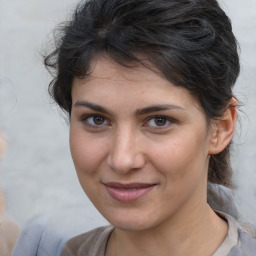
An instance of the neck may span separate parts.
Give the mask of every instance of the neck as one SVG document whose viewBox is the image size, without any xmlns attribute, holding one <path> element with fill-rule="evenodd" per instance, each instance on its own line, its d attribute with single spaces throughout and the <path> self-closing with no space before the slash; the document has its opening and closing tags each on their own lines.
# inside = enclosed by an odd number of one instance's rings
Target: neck
<svg viewBox="0 0 256 256">
<path fill-rule="evenodd" d="M 153 256 L 157 255 L 162 256 L 170 256 L 170 251 L 172 256 L 185 256 L 212 255 L 223 241 L 224 240 L 228 230 L 227 223 L 218 216 L 210 207 L 206 202 L 195 210 L 195 209 L 184 209 L 185 213 L 183 214 L 180 212 L 170 220 L 166 221 L 159 226 L 147 230 L 139 231 L 126 231 L 116 228 L 110 237 L 108 249 L 106 255 L 111 256 L 129 256 L 127 255 L 139 256 L 143 255 L 148 256 Z M 186 213 L 189 210 L 190 214 Z"/>
</svg>

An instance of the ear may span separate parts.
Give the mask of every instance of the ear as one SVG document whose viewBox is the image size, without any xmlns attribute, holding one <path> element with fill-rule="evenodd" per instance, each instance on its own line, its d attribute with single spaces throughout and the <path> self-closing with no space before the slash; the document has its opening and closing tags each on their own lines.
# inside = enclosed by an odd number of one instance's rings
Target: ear
<svg viewBox="0 0 256 256">
<path fill-rule="evenodd" d="M 212 155 L 217 154 L 221 152 L 227 147 L 231 140 L 234 134 L 236 120 L 237 118 L 237 100 L 234 98 L 232 98 L 227 105 L 227 107 L 223 115 L 218 120 L 214 121 L 213 127 L 212 128 L 210 142 L 209 147 L 209 151 L 208 153 Z"/>
</svg>

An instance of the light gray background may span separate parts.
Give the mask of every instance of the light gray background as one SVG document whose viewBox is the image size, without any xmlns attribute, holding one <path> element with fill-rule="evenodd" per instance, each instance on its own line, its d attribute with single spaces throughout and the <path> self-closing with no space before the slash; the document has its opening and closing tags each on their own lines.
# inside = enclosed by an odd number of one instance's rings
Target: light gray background
<svg viewBox="0 0 256 256">
<path fill-rule="evenodd" d="M 0 126 L 6 135 L 8 142 L 8 148 L 1 163 L 0 184 L 4 191 L 7 201 L 7 210 L 21 225 L 34 215 L 46 211 L 60 211 L 64 208 L 81 208 L 97 222 L 103 222 L 102 218 L 92 206 L 82 191 L 78 182 L 69 152 L 68 137 L 68 126 L 51 102 L 47 93 L 47 88 L 50 77 L 43 67 L 41 54 L 44 44 L 56 24 L 68 17 L 77 1 L 73 0 L 0 0 L 0 106 L 1 110 L 0 119 Z M 243 111 L 240 115 L 242 130 L 238 128 L 233 154 L 233 164 L 237 186 L 236 199 L 246 219 L 256 222 L 256 107 L 255 101 L 256 93 L 256 0 L 222 0 L 221 3 L 233 22 L 233 28 L 241 47 L 241 57 L 242 71 L 235 90 L 238 97 L 244 104 Z"/>
</svg>

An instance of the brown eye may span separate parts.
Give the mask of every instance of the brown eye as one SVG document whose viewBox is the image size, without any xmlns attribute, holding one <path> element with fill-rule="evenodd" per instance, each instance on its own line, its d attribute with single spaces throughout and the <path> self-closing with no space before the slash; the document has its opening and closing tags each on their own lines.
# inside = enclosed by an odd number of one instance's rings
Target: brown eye
<svg viewBox="0 0 256 256">
<path fill-rule="evenodd" d="M 167 121 L 168 120 L 164 117 L 156 117 L 155 116 L 154 121 L 157 126 L 162 126 L 166 125 Z"/>
<path fill-rule="evenodd" d="M 145 126 L 150 127 L 156 129 L 162 129 L 170 127 L 173 123 L 175 123 L 171 118 L 164 116 L 155 116 L 151 117 L 146 123 Z"/>
<path fill-rule="evenodd" d="M 104 124 L 105 120 L 103 117 L 99 116 L 94 116 L 93 119 L 93 123 L 96 125 L 100 125 Z"/>
<path fill-rule="evenodd" d="M 89 115 L 82 118 L 81 119 L 81 120 L 84 124 L 88 126 L 97 128 L 102 127 L 108 124 L 108 121 L 104 117 L 99 115 L 95 115 L 93 114 L 94 115 Z"/>
</svg>

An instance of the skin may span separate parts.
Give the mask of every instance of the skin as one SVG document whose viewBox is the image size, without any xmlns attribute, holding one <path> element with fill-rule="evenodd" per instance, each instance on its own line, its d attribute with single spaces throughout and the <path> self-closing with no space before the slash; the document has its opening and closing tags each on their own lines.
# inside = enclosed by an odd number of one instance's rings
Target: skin
<svg viewBox="0 0 256 256">
<path fill-rule="evenodd" d="M 210 154 L 220 152 L 228 144 L 232 137 L 235 119 L 235 110 L 228 110 L 221 120 L 214 122 L 209 126 L 202 108 L 194 97 L 184 88 L 175 86 L 156 73 L 144 67 L 128 68 L 123 67 L 107 58 L 97 58 L 91 64 L 92 72 L 89 78 L 83 79 L 74 78 L 72 90 L 72 106 L 70 126 L 70 146 L 73 159 L 81 185 L 88 197 L 99 211 L 115 228 L 109 239 L 106 255 L 112 256 L 119 255 L 145 255 L 149 256 L 158 255 L 162 256 L 173 255 L 212 255 L 224 239 L 227 233 L 227 223 L 215 214 L 207 203 L 207 176 Z M 140 183 L 153 185 L 151 190 L 137 200 L 129 202 L 121 202 L 115 199 L 109 194 L 106 185 L 110 182 L 117 182 L 123 184 Z"/>
</svg>

